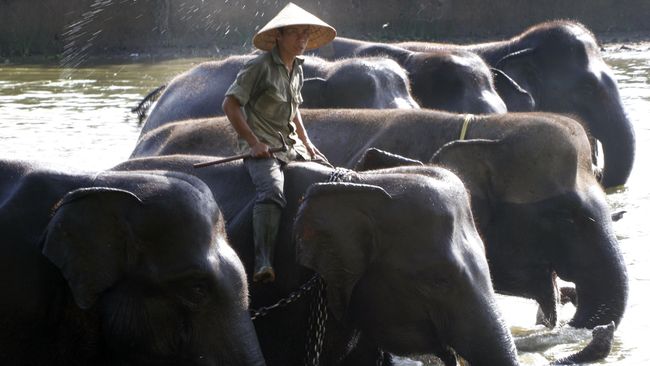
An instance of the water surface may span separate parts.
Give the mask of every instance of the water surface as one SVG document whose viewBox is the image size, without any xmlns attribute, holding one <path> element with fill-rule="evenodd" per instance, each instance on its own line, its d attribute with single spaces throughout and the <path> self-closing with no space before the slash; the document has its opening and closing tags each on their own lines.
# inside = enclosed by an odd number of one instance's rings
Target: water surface
<svg viewBox="0 0 650 366">
<path fill-rule="evenodd" d="M 106 169 L 128 158 L 140 133 L 136 118 L 130 111 L 148 92 L 200 61 L 202 59 L 181 59 L 167 62 L 147 63 L 136 61 L 98 65 L 72 69 L 62 69 L 57 64 L 15 65 L 8 64 L 0 65 L 0 158 L 37 160 L 60 166 L 92 171 Z M 637 150 L 635 167 L 626 188 L 609 194 L 608 199 L 613 209 L 627 211 L 622 220 L 614 224 L 628 266 L 630 281 L 630 296 L 627 312 L 616 334 L 614 349 L 608 358 L 599 363 L 609 365 L 650 365 L 650 349 L 646 348 L 650 319 L 646 313 L 650 306 L 650 254 L 648 238 L 650 230 L 647 220 L 650 214 L 650 129 L 647 119 L 650 111 L 650 49 L 646 43 L 627 49 L 611 47 L 606 50 L 606 59 L 615 72 L 622 97 L 637 134 Z M 520 353 L 520 361 L 526 365 L 542 365 L 567 353 L 575 352 L 589 341 L 589 332 L 549 331 L 534 325 L 536 308 L 531 301 L 514 298 L 500 297 L 500 304 L 513 333 L 517 337 L 533 334 L 545 337 L 549 344 L 562 343 L 548 349 Z M 560 314 L 566 322 L 572 315 L 572 306 L 565 306 Z"/>
</svg>

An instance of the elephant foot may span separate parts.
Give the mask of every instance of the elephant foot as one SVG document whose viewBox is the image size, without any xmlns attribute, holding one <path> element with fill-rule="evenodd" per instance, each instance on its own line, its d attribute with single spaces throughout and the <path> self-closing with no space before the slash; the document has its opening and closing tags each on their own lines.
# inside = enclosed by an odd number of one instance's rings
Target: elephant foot
<svg viewBox="0 0 650 366">
<path fill-rule="evenodd" d="M 575 306 L 577 306 L 577 295 L 575 287 L 561 287 L 560 290 L 560 302 L 562 305 L 566 304 L 570 302 L 571 303 Z"/>
<path fill-rule="evenodd" d="M 253 277 L 253 281 L 255 282 L 268 283 L 273 282 L 275 279 L 275 274 L 274 269 L 270 266 L 263 266 L 258 270 L 256 271 Z"/>
</svg>

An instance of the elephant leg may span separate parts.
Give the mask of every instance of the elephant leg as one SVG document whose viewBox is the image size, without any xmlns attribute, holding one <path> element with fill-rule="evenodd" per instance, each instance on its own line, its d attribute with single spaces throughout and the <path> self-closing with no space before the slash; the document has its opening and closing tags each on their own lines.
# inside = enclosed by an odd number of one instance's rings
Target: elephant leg
<svg viewBox="0 0 650 366">
<path fill-rule="evenodd" d="M 577 296 L 575 287 L 561 287 L 560 290 L 560 301 L 562 305 L 563 305 L 570 302 L 571 303 L 575 306 L 577 306 Z"/>
<path fill-rule="evenodd" d="M 558 315 L 558 307 L 560 299 L 560 290 L 557 284 L 557 275 L 555 272 L 551 272 L 551 279 L 548 283 L 549 285 L 536 300 L 538 301 L 539 306 L 536 318 L 536 324 L 541 324 L 551 329 L 557 325 Z"/>
<path fill-rule="evenodd" d="M 458 364 L 458 360 L 456 352 L 452 349 L 448 347 L 438 347 L 434 352 L 435 356 L 439 358 L 445 366 L 455 366 Z"/>
<path fill-rule="evenodd" d="M 343 360 L 341 364 L 343 366 L 374 366 L 379 365 L 386 366 L 390 366 L 394 365 L 392 357 L 389 353 L 383 351 L 375 344 L 362 334 L 357 334 L 357 340 Z"/>
<path fill-rule="evenodd" d="M 263 283 L 275 281 L 275 273 L 272 265 L 275 243 L 279 227 L 282 210 L 279 206 L 274 203 L 263 203 L 261 204 L 256 204 L 253 211 L 253 222 L 255 255 L 255 269 L 253 281 Z"/>
</svg>

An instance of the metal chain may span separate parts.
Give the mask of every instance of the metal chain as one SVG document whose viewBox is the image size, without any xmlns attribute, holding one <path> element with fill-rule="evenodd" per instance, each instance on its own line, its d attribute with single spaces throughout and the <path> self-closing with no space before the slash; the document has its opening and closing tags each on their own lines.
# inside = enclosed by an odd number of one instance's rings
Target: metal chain
<svg viewBox="0 0 650 366">
<path fill-rule="evenodd" d="M 326 287 L 324 280 L 319 275 L 319 280 L 315 288 L 315 295 L 312 301 L 309 317 L 307 336 L 305 360 L 304 364 L 310 366 L 318 366 L 320 362 L 320 356 L 322 352 L 325 330 L 325 326 L 327 319 L 327 314 Z"/>
<path fill-rule="evenodd" d="M 262 307 L 258 309 L 250 309 L 251 317 L 252 320 L 255 320 L 260 317 L 266 316 L 270 310 L 277 308 L 284 307 L 294 302 L 300 298 L 314 288 L 321 280 L 320 276 L 316 274 L 296 290 L 292 292 L 286 297 L 281 299 L 277 302 L 271 305 Z"/>
<path fill-rule="evenodd" d="M 305 365 L 310 366 L 318 366 L 320 362 L 320 356 L 322 352 L 327 318 L 327 306 L 325 282 L 317 272 L 305 283 L 286 297 L 271 305 L 262 307 L 258 309 L 250 309 L 252 321 L 267 315 L 270 311 L 276 308 L 284 307 L 294 302 L 313 289 L 315 289 L 315 296 L 312 301 L 309 314 L 305 361 Z M 330 174 L 328 178 L 328 182 L 337 182 L 345 180 L 354 171 L 343 168 L 336 168 Z M 383 362 L 383 352 L 379 351 L 378 366 Z"/>
<path fill-rule="evenodd" d="M 347 178 L 355 172 L 352 170 L 340 167 L 336 167 L 330 174 L 328 178 L 327 182 L 340 182 L 349 179 Z"/>
</svg>

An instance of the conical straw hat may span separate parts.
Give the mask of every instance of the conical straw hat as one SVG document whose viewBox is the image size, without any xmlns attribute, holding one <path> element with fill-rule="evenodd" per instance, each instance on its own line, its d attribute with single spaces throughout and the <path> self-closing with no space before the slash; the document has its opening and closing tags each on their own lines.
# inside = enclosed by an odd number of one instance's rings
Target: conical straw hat
<svg viewBox="0 0 650 366">
<path fill-rule="evenodd" d="M 313 49 L 318 48 L 328 43 L 334 39 L 336 35 L 336 30 L 332 27 L 317 17 L 296 5 L 290 2 L 253 37 L 253 45 L 258 49 L 267 51 L 272 49 L 276 45 L 277 29 L 282 27 L 296 25 L 309 25 L 311 30 L 309 40 L 306 49 Z"/>
</svg>

